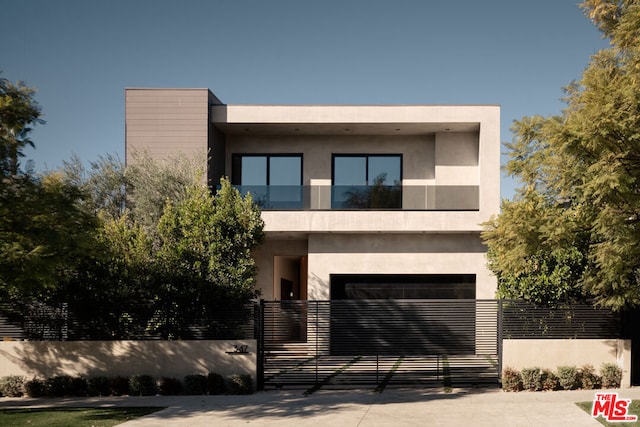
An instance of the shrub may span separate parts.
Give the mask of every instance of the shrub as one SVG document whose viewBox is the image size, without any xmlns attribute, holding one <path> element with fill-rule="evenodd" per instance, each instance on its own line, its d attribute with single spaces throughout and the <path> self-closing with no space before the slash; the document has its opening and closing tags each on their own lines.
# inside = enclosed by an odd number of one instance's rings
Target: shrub
<svg viewBox="0 0 640 427">
<path fill-rule="evenodd" d="M 559 381 L 560 386 L 566 390 L 573 390 L 579 388 L 580 384 L 579 374 L 578 369 L 574 366 L 559 366 L 557 369 L 557 374 Z"/>
<path fill-rule="evenodd" d="M 542 373 L 541 369 L 537 367 L 531 368 L 525 368 L 521 370 L 521 376 L 522 386 L 524 390 L 535 391 L 542 390 L 543 386 L 543 380 Z"/>
<path fill-rule="evenodd" d="M 253 390 L 252 377 L 248 374 L 244 374 L 240 375 L 234 374 L 227 377 L 225 384 L 226 388 L 228 394 L 251 394 Z"/>
<path fill-rule="evenodd" d="M 225 381 L 223 377 L 219 374 L 215 373 L 209 373 L 207 377 L 207 390 L 208 394 L 213 395 L 223 394 L 225 391 Z"/>
<path fill-rule="evenodd" d="M 159 394 L 164 395 L 178 395 L 182 393 L 182 383 L 178 380 L 176 378 L 162 377 L 158 388 Z"/>
<path fill-rule="evenodd" d="M 507 367 L 503 370 L 502 375 L 502 387 L 504 391 L 509 391 L 516 392 L 522 390 L 522 380 L 520 372 L 512 368 Z"/>
<path fill-rule="evenodd" d="M 11 397 L 21 397 L 24 393 L 23 387 L 24 385 L 24 376 L 8 376 L 0 378 L 0 396 Z"/>
<path fill-rule="evenodd" d="M 615 364 L 611 363 L 603 363 L 600 369 L 600 373 L 602 378 L 602 388 L 619 388 L 621 384 L 622 376 L 622 369 Z"/>
<path fill-rule="evenodd" d="M 88 383 L 86 378 L 82 377 L 72 377 L 70 381 L 68 391 L 69 395 L 73 396 L 84 397 L 88 395 Z"/>
<path fill-rule="evenodd" d="M 129 386 L 130 394 L 136 396 L 152 396 L 157 393 L 157 389 L 156 384 L 152 376 L 148 375 L 137 375 L 130 378 L 129 382 Z"/>
<path fill-rule="evenodd" d="M 184 377 L 184 388 L 185 394 L 190 395 L 202 395 L 206 394 L 207 390 L 207 378 L 203 375 L 188 375 Z"/>
<path fill-rule="evenodd" d="M 25 391 L 28 397 L 36 398 L 45 396 L 46 392 L 46 386 L 44 381 L 36 378 L 33 379 L 24 383 L 24 387 Z"/>
<path fill-rule="evenodd" d="M 95 377 L 89 377 L 87 380 L 87 394 L 90 396 L 107 396 L 111 394 L 111 391 L 109 385 L 109 380 L 104 376 L 97 376 Z"/>
<path fill-rule="evenodd" d="M 46 395 L 53 397 L 62 397 L 71 395 L 71 377 L 66 375 L 62 375 L 56 376 L 46 379 L 45 383 L 46 391 Z"/>
<path fill-rule="evenodd" d="M 130 395 L 129 383 L 130 381 L 128 377 L 116 376 L 118 377 L 111 378 L 109 381 L 110 394 L 115 396 Z"/>
<path fill-rule="evenodd" d="M 580 370 L 580 376 L 579 374 L 582 389 L 593 389 L 600 388 L 601 379 L 595 372 L 595 368 L 591 365 L 584 365 Z"/>
<path fill-rule="evenodd" d="M 551 371 L 545 368 L 542 372 L 542 389 L 546 391 L 551 391 L 558 390 L 560 386 L 558 377 Z"/>
</svg>

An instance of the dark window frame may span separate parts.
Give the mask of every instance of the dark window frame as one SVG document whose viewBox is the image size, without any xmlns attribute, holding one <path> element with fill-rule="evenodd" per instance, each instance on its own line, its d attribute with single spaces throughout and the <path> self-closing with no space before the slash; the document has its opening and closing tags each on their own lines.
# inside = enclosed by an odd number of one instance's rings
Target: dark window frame
<svg viewBox="0 0 640 427">
<path fill-rule="evenodd" d="M 232 185 L 243 185 L 241 181 L 242 171 L 242 165 L 241 161 L 243 157 L 266 157 L 266 185 L 270 187 L 270 176 L 271 164 L 270 159 L 273 157 L 298 157 L 300 160 L 300 181 L 299 185 L 303 186 L 304 166 L 304 158 L 303 153 L 232 153 L 231 170 L 231 181 Z"/>
<path fill-rule="evenodd" d="M 366 164 L 365 169 L 367 186 L 370 186 L 372 184 L 369 176 L 369 157 L 399 157 L 400 163 L 400 171 L 399 169 L 400 177 L 400 185 L 402 185 L 403 175 L 403 153 L 377 153 L 373 154 L 367 153 L 332 153 L 332 160 L 331 164 L 332 170 L 331 176 L 332 186 L 335 185 L 335 161 L 336 157 L 350 157 L 354 158 L 359 157 L 366 157 Z"/>
<path fill-rule="evenodd" d="M 402 210 L 402 192 L 404 168 L 403 167 L 403 153 L 332 153 L 331 169 L 331 186 L 332 190 L 331 203 L 332 210 L 338 209 L 357 210 Z M 387 183 L 383 186 L 389 188 L 398 187 L 400 191 L 399 198 L 397 206 L 372 206 L 370 200 L 364 202 L 370 206 L 355 206 L 347 207 L 338 205 L 341 202 L 336 202 L 334 192 L 334 188 L 344 186 L 335 182 L 336 174 L 336 158 L 365 158 L 365 177 L 366 185 L 359 187 L 374 188 L 375 177 L 369 177 L 370 169 L 369 164 L 371 158 L 377 157 L 394 157 L 399 159 L 399 182 Z"/>
</svg>

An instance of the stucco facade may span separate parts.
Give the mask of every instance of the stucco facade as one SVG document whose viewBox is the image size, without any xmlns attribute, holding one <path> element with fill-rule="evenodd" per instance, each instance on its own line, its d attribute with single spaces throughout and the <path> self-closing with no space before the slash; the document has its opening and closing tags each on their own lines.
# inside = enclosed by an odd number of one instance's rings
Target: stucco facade
<svg viewBox="0 0 640 427">
<path fill-rule="evenodd" d="M 242 190 L 261 196 L 267 241 L 254 253 L 259 269 L 257 283 L 265 300 L 294 299 L 325 300 L 334 298 L 337 275 L 351 291 L 340 292 L 350 298 L 369 287 L 393 288 L 392 297 L 405 288 L 435 287 L 442 290 L 430 295 L 418 289 L 416 295 L 473 297 L 479 299 L 493 298 L 497 283 L 486 267 L 486 249 L 480 240 L 481 224 L 499 212 L 500 151 L 499 106 L 481 105 L 332 106 L 224 105 L 207 89 L 126 89 L 126 159 L 131 162 L 133 151 L 145 149 L 158 159 L 180 152 L 187 154 L 209 153 L 208 171 L 211 185 L 215 185 L 221 176 L 228 176 Z M 362 173 L 364 177 L 358 185 L 345 186 L 345 182 Z M 395 198 L 389 203 L 376 201 L 377 194 Z M 295 185 L 272 184 L 284 180 L 295 181 Z M 263 183 L 255 184 L 262 173 L 266 174 Z M 295 165 L 292 170 L 281 170 L 283 165 Z M 352 203 L 353 194 L 359 195 L 358 203 Z"/>
</svg>

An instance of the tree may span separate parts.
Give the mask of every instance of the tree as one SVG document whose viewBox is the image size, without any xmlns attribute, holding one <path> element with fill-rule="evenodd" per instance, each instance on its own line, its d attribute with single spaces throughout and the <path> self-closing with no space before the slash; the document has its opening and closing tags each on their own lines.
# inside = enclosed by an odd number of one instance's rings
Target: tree
<svg viewBox="0 0 640 427">
<path fill-rule="evenodd" d="M 79 259 L 99 249 L 96 240 L 97 221 L 95 217 L 87 214 L 79 206 L 82 196 L 76 187 L 66 184 L 58 174 L 52 174 L 41 177 L 21 176 L 5 180 L 0 192 L 0 286 L 6 295 L 43 295 L 57 287 L 64 276 L 74 269 Z"/>
<path fill-rule="evenodd" d="M 259 211 L 250 196 L 243 199 L 227 180 L 223 180 L 217 193 L 213 195 L 198 174 L 195 165 L 182 158 L 157 163 L 149 158 L 145 159 L 143 169 L 138 163 L 134 169 L 121 169 L 112 156 L 93 164 L 89 172 L 78 162 L 66 163 L 64 175 L 68 182 L 74 182 L 93 200 L 83 205 L 87 214 L 98 214 L 102 224 L 99 228 L 99 242 L 102 248 L 101 253 L 86 257 L 83 264 L 60 289 L 57 299 L 68 303 L 69 309 L 81 324 L 89 327 L 93 338 L 115 337 L 122 338 L 151 334 L 173 339 L 192 338 L 194 325 L 203 325 L 218 336 L 224 333 L 219 326 L 234 327 L 230 315 L 242 315 L 244 305 L 258 294 L 254 285 L 256 269 L 251 252 L 263 239 L 263 224 Z M 121 185 L 127 188 L 127 208 L 119 214 L 112 196 Z M 174 189 L 163 196 L 163 188 Z M 212 322 L 216 317 L 225 321 Z M 153 211 L 151 215 L 145 216 L 147 210 Z M 243 317 L 235 318 L 242 324 Z"/>
<path fill-rule="evenodd" d="M 44 122 L 41 118 L 41 109 L 33 97 L 35 90 L 26 86 L 21 81 L 14 84 L 8 80 L 0 77 L 0 176 L 17 175 L 19 168 L 19 158 L 23 156 L 23 149 L 27 146 L 34 146 L 29 136 L 33 125 Z"/>
<path fill-rule="evenodd" d="M 489 266 L 498 277 L 500 296 L 521 297 L 544 303 L 578 295 L 593 298 L 598 305 L 619 309 L 640 304 L 640 38 L 640 4 L 633 0 L 586 0 L 580 7 L 611 41 L 611 47 L 595 54 L 579 80 L 565 88 L 567 107 L 559 117 L 526 117 L 514 123 L 514 142 L 507 144 L 510 159 L 506 167 L 507 173 L 520 179 L 523 184 L 514 201 L 504 201 L 501 216 L 488 224 L 483 236 L 489 248 Z M 565 291 L 555 290 L 539 299 L 537 292 L 549 276 L 557 278 L 548 282 L 551 289 L 558 286 Z"/>
<path fill-rule="evenodd" d="M 150 236 L 155 236 L 158 223 L 168 200 L 175 204 L 186 198 L 188 188 L 193 185 L 206 185 L 204 180 L 206 159 L 198 157 L 190 158 L 183 155 L 172 156 L 161 162 L 154 160 L 147 151 L 135 153 L 133 161 L 126 169 L 125 174 L 127 189 L 127 207 L 135 221 L 139 223 Z"/>
<path fill-rule="evenodd" d="M 171 301 L 174 308 L 172 318 L 178 324 L 214 318 L 219 310 L 224 310 L 224 316 L 228 317 L 229 310 L 241 311 L 247 302 L 258 295 L 255 285 L 256 266 L 251 253 L 263 240 L 263 223 L 259 210 L 249 195 L 243 198 L 227 179 L 223 179 L 215 197 L 205 185 L 193 184 L 187 188 L 187 196 L 175 205 L 168 203 L 158 225 L 159 246 L 156 257 L 161 279 L 158 288 L 165 293 L 164 297 Z"/>
</svg>

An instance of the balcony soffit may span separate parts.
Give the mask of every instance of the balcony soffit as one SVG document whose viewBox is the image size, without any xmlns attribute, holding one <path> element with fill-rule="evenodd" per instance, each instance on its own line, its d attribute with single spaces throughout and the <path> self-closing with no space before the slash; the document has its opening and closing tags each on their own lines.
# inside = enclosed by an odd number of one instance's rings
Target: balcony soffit
<svg viewBox="0 0 640 427">
<path fill-rule="evenodd" d="M 443 132 L 477 132 L 481 129 L 479 123 L 413 123 L 404 122 L 402 123 L 267 123 L 214 123 L 215 127 L 225 134 L 234 135 L 394 135 L 398 136 L 409 135 L 422 135 Z"/>
</svg>

